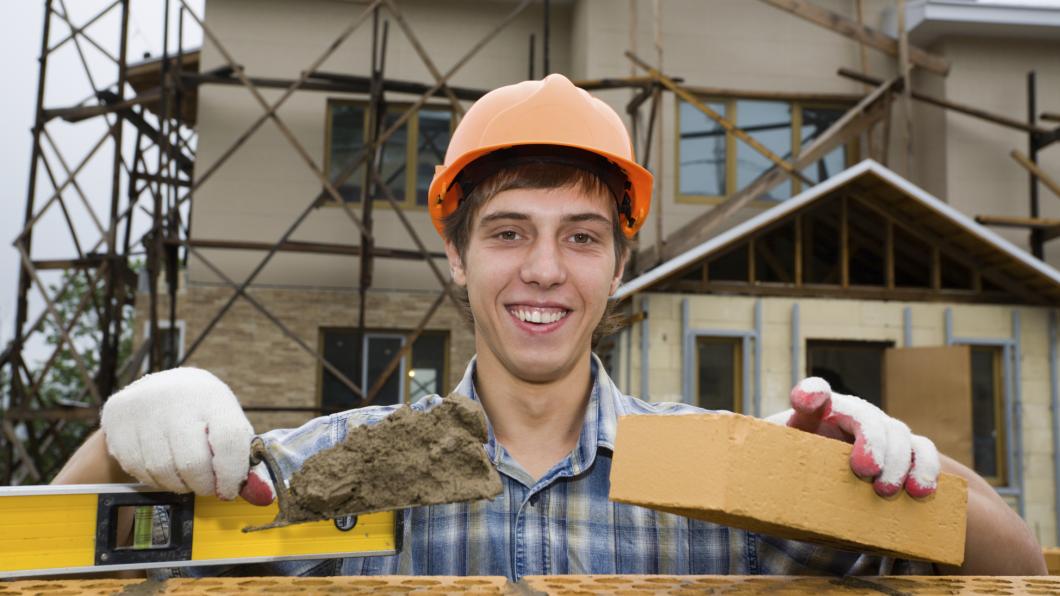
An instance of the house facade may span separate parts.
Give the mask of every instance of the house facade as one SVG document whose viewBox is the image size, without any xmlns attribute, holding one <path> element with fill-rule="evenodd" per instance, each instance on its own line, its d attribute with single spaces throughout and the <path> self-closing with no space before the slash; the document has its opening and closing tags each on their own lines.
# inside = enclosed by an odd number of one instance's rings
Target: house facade
<svg viewBox="0 0 1060 596">
<path fill-rule="evenodd" d="M 166 331 L 171 358 L 211 369 L 232 386 L 259 429 L 298 424 L 314 415 L 363 403 L 327 367 L 333 367 L 358 385 L 380 385 L 378 403 L 397 403 L 453 387 L 474 351 L 473 337 L 459 309 L 445 299 L 389 378 L 379 374 L 437 298 L 442 284 L 424 259 L 406 258 L 417 250 L 404 218 L 447 276 L 442 244 L 426 214 L 426 188 L 457 121 L 445 96 L 432 97 L 382 145 L 382 177 L 398 208 L 366 188 L 363 167 L 336 189 L 346 207 L 333 200 L 318 201 L 323 184 L 359 158 L 368 125 L 368 93 L 298 90 L 276 111 L 287 131 L 267 121 L 249 137 L 244 134 L 264 111 L 253 95 L 239 85 L 203 83 L 197 88 L 196 180 L 189 235 L 203 246 L 188 259 L 178 293 L 177 326 Z M 1050 363 L 1055 361 L 1052 303 L 1031 296 L 1050 289 L 1041 270 L 1032 281 L 979 274 L 979 264 L 952 259 L 952 240 L 899 231 L 888 240 L 876 222 L 887 219 L 858 202 L 853 219 L 833 213 L 820 219 L 820 239 L 837 229 L 864 240 L 861 252 L 839 270 L 785 251 L 805 246 L 813 225 L 801 223 L 763 245 L 746 236 L 749 252 L 721 263 L 721 278 L 706 265 L 675 280 L 667 275 L 622 297 L 632 324 L 601 347 L 620 387 L 653 400 L 698 400 L 702 386 L 714 387 L 716 404 L 763 415 L 784 408 L 791 383 L 813 371 L 844 368 L 844 387 L 895 407 L 881 362 L 889 350 L 966 346 L 967 354 L 938 353 L 993 375 L 962 379 L 965 386 L 993 396 L 993 429 L 972 411 L 954 423 L 982 425 L 979 434 L 957 431 L 952 442 L 973 465 L 975 453 L 993 453 L 993 475 L 1000 490 L 1029 520 L 1044 545 L 1057 543 Z M 871 89 L 836 73 L 841 67 L 887 80 L 899 73 L 895 58 L 761 2 L 726 0 L 553 0 L 548 7 L 548 69 L 582 82 L 642 75 L 622 53 L 631 50 L 660 68 L 776 154 L 791 160 Z M 1008 154 L 1027 147 L 1027 133 L 914 100 L 908 120 L 896 99 L 889 120 L 852 139 L 735 215 L 726 234 L 871 158 L 888 167 L 861 173 L 896 188 L 905 184 L 964 215 L 1028 216 L 1028 175 Z M 909 2 L 910 41 L 951 63 L 948 76 L 913 69 L 913 90 L 1025 121 L 1027 71 L 1036 70 L 1039 111 L 1059 111 L 1060 83 L 1060 9 L 928 0 Z M 638 157 L 652 147 L 646 161 L 658 179 L 653 213 L 640 234 L 639 248 L 652 247 L 765 172 L 772 164 L 687 102 L 663 91 L 654 128 L 644 108 L 636 125 Z M 207 0 L 204 21 L 221 45 L 205 37 L 199 73 L 220 72 L 229 54 L 251 78 L 293 81 L 369 6 L 353 0 Z M 446 72 L 519 5 L 509 0 L 401 0 L 401 14 L 439 72 Z M 545 5 L 535 1 L 451 77 L 454 87 L 485 90 L 528 78 L 533 47 L 534 75 L 542 76 Z M 373 238 L 380 255 L 375 259 L 360 333 L 360 259 L 353 254 L 278 251 L 257 273 L 247 292 L 286 326 L 282 330 L 251 302 L 241 299 L 217 317 L 238 284 L 258 269 L 270 246 L 293 228 L 289 241 L 357 247 L 362 237 L 352 217 L 373 194 Z M 389 21 L 383 73 L 388 78 L 431 85 L 435 79 L 392 13 L 381 9 L 380 19 Z M 364 76 L 371 74 L 371 18 L 367 19 L 315 71 Z M 890 0 L 816 0 L 813 4 L 854 20 L 893 35 L 896 20 Z M 385 130 L 419 98 L 415 93 L 386 92 Z M 625 108 L 640 88 L 594 90 L 634 125 Z M 986 244 L 1029 250 L 1027 231 L 1001 229 Z M 927 248 L 939 261 L 895 258 L 894 246 Z M 1060 173 L 1060 151 L 1052 147 L 1039 155 L 1043 170 Z M 1041 216 L 1060 218 L 1060 202 L 1042 189 Z M 1046 244 L 1046 263 L 1060 265 L 1060 244 Z M 285 94 L 280 86 L 260 90 L 270 104 Z M 242 242 L 245 248 L 209 248 L 217 240 Z M 887 257 L 895 275 L 913 281 L 888 285 Z M 982 264 L 988 270 L 1007 267 L 1008 260 Z M 860 377 L 882 380 L 859 389 Z"/>
</svg>

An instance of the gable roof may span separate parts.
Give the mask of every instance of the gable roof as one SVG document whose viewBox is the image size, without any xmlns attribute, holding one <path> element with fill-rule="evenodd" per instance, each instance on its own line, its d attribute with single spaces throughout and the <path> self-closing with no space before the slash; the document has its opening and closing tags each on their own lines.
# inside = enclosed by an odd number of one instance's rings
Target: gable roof
<svg viewBox="0 0 1060 596">
<path fill-rule="evenodd" d="M 750 236 L 771 226 L 807 207 L 848 192 L 861 192 L 905 217 L 923 223 L 946 242 L 978 261 L 988 259 L 1014 281 L 1041 298 L 1041 303 L 1060 302 L 1060 271 L 1037 259 L 984 226 L 878 163 L 867 159 L 827 180 L 764 212 L 719 234 L 620 286 L 612 298 L 617 301 L 646 290 L 710 256 L 719 254 Z"/>
</svg>

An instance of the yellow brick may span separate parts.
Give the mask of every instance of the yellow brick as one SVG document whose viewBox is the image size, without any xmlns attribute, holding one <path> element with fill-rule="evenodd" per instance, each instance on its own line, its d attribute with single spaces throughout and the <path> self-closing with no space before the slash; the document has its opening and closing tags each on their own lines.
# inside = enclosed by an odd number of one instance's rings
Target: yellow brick
<svg viewBox="0 0 1060 596">
<path fill-rule="evenodd" d="M 958 565 L 963 561 L 968 490 L 965 479 L 944 473 L 935 495 L 918 501 L 903 493 L 892 499 L 877 497 L 870 484 L 855 477 L 848 467 L 851 445 L 745 416 L 711 415 L 631 416 L 620 418 L 611 477 L 610 500 L 646 507 L 787 538 L 829 544 L 862 551 Z"/>
</svg>

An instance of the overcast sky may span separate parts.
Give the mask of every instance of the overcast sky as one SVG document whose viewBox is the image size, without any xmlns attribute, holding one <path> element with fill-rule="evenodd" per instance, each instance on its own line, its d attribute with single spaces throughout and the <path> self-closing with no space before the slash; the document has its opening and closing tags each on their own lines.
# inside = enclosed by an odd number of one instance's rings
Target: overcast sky
<svg viewBox="0 0 1060 596">
<path fill-rule="evenodd" d="M 4 56 L 5 93 L 0 93 L 0 267 L 0 349 L 13 335 L 19 256 L 11 244 L 23 226 L 32 138 L 30 133 L 33 123 L 44 12 L 44 0 L 18 0 L 5 3 L 4 19 L 0 19 L 0 55 Z M 91 95 L 91 88 L 75 46 L 67 43 L 50 56 L 45 107 L 59 107 L 76 104 Z M 131 0 L 128 49 L 129 62 L 135 62 L 148 52 L 155 56 L 161 54 L 164 5 L 163 0 Z M 60 146 L 69 167 L 73 168 L 106 130 L 106 125 L 97 118 L 75 125 L 58 122 L 49 125 L 49 131 Z M 33 258 L 56 258 L 77 256 L 60 211 L 54 205 L 35 229 Z M 89 203 L 105 218 L 109 205 L 111 156 L 104 151 L 92 159 L 78 180 Z M 71 187 L 63 193 L 85 250 L 101 237 L 88 213 Z M 104 48 L 117 56 L 120 10 L 116 8 L 85 30 Z M 82 48 L 97 87 L 104 88 L 116 81 L 116 69 L 112 62 L 86 41 L 82 41 Z M 81 26 L 112 0 L 54 0 L 56 6 L 69 8 L 71 21 Z M 50 46 L 69 35 L 69 26 L 57 17 L 52 17 Z M 37 184 L 38 209 L 53 191 L 45 173 L 41 171 Z M 180 5 L 179 0 L 171 0 L 171 49 L 176 47 L 176 15 Z M 186 23 L 185 47 L 200 45 L 201 38 L 194 26 Z M 53 158 L 51 164 L 60 183 L 65 179 L 61 164 Z M 204 0 L 190 0 L 189 5 L 201 15 Z M 42 308 L 38 298 L 34 308 Z"/>
</svg>

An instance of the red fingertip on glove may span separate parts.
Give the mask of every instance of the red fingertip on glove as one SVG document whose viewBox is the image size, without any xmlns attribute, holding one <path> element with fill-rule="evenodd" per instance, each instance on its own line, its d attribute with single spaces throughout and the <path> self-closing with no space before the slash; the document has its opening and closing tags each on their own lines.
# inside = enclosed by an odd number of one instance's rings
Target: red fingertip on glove
<svg viewBox="0 0 1060 596">
<path fill-rule="evenodd" d="M 272 485 L 253 472 L 248 475 L 246 483 L 240 492 L 240 496 L 249 503 L 260 506 L 266 506 L 272 503 L 275 497 Z"/>
</svg>

